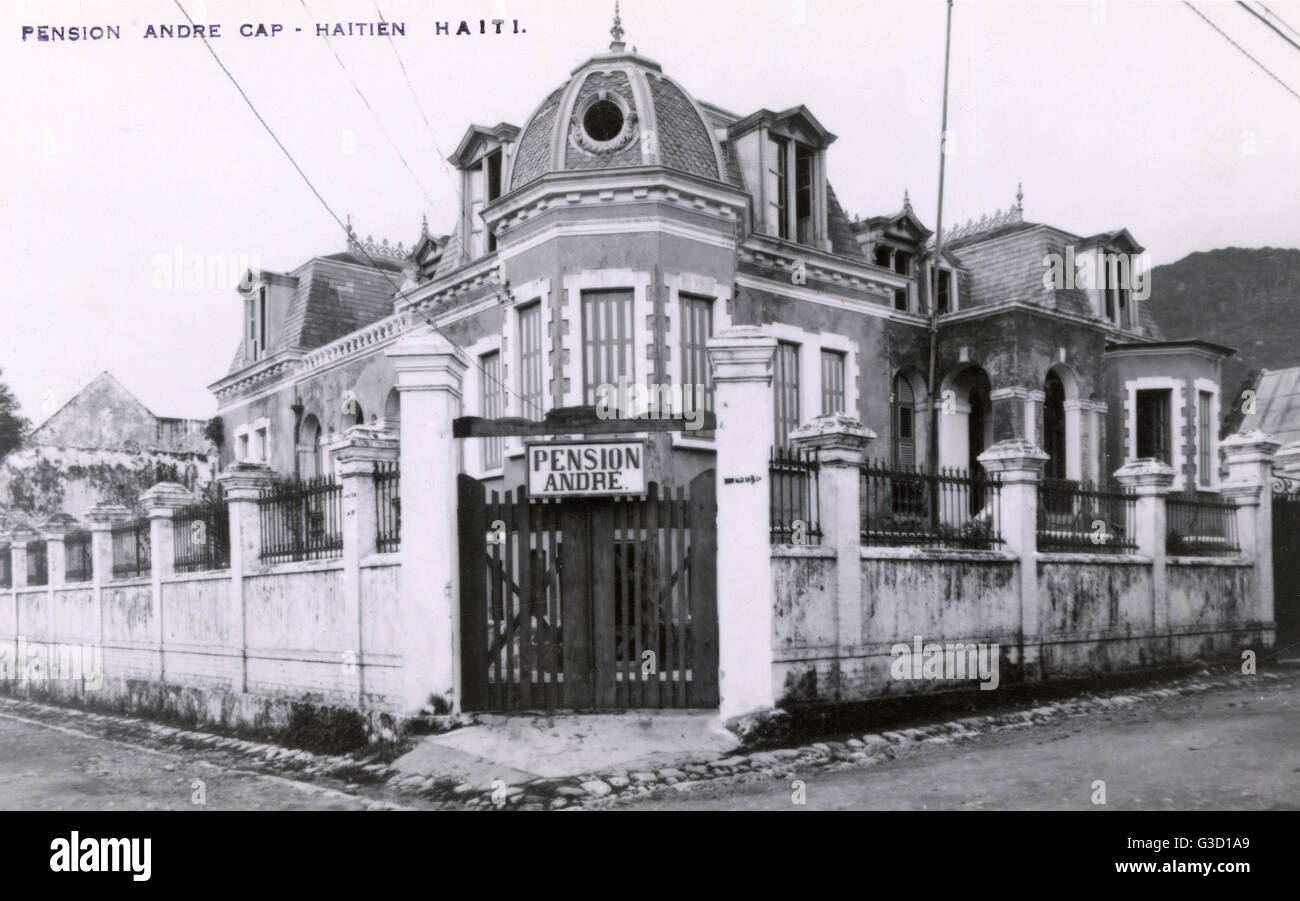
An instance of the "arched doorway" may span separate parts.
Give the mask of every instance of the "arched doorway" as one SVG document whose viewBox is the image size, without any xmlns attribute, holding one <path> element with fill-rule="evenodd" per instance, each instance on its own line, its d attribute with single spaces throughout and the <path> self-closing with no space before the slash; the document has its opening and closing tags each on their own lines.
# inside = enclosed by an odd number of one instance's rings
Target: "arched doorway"
<svg viewBox="0 0 1300 901">
<path fill-rule="evenodd" d="M 1050 479 L 1068 479 L 1067 454 L 1066 392 L 1063 381 L 1055 371 L 1049 371 L 1044 384 L 1043 430 L 1043 448 L 1048 455 L 1044 470 L 1044 477 Z"/>
</svg>

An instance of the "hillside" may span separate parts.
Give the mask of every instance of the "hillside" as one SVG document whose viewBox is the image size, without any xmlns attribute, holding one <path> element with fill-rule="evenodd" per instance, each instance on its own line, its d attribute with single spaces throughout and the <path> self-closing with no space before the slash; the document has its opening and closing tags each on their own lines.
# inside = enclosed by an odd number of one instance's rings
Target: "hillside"
<svg viewBox="0 0 1300 901">
<path fill-rule="evenodd" d="M 1168 340 L 1197 337 L 1238 349 L 1238 353 L 1224 364 L 1223 384 L 1225 417 L 1239 404 L 1241 382 L 1253 371 L 1300 366 L 1300 265 L 1300 249 L 1232 247 L 1191 254 L 1175 263 L 1155 267 L 1151 273 L 1151 309 Z"/>
</svg>

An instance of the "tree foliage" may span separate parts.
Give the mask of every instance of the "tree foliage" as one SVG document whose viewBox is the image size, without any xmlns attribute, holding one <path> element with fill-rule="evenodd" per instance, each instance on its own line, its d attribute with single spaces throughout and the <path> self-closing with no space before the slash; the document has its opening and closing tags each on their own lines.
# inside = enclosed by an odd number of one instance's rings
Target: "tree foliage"
<svg viewBox="0 0 1300 901">
<path fill-rule="evenodd" d="M 8 385 L 0 380 L 0 459 L 16 448 L 20 446 L 29 433 L 32 424 L 27 418 L 21 415 L 19 404 Z M 1 376 L 4 370 L 0 370 Z"/>
</svg>

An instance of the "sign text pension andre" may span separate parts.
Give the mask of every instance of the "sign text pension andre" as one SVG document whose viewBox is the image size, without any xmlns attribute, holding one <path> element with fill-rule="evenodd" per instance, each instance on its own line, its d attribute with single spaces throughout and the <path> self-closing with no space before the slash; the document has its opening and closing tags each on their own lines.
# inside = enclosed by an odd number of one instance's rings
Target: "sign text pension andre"
<svg viewBox="0 0 1300 901">
<path fill-rule="evenodd" d="M 528 491 L 531 497 L 552 497 L 608 495 L 637 495 L 645 493 L 645 444 L 641 441 L 624 442 L 531 443 L 527 445 Z"/>
</svg>

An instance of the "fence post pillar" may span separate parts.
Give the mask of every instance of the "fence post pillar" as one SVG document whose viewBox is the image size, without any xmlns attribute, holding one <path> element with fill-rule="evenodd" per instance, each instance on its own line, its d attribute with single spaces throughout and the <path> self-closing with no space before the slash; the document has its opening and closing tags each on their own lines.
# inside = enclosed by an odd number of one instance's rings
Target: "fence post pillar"
<svg viewBox="0 0 1300 901">
<path fill-rule="evenodd" d="M 354 426 L 348 430 L 342 443 L 337 446 L 334 457 L 342 483 L 342 499 L 341 503 L 343 547 L 344 675 L 353 675 L 359 704 L 365 706 L 365 667 L 362 624 L 361 561 L 377 551 L 376 494 L 374 476 L 375 464 L 397 461 L 399 444 L 396 439 L 378 437 L 374 430 Z"/>
<path fill-rule="evenodd" d="M 777 340 L 752 325 L 726 329 L 708 341 L 707 347 L 715 388 L 716 437 L 717 569 L 719 576 L 716 592 L 718 626 L 720 714 L 723 720 L 774 706 L 776 699 L 773 681 L 773 607 L 769 528 L 771 523 L 769 462 L 774 431 L 774 401 L 771 386 Z"/>
<path fill-rule="evenodd" d="M 12 585 L 15 590 L 27 587 L 28 581 L 27 545 L 38 538 L 36 532 L 22 525 L 12 531 L 10 548 Z"/>
<path fill-rule="evenodd" d="M 461 675 L 457 469 L 457 446 L 452 434 L 452 422 L 460 413 L 463 376 L 469 364 L 464 354 L 444 337 L 427 328 L 407 335 L 384 351 L 394 362 L 401 405 L 400 443 L 403 471 L 399 486 L 403 528 L 399 582 L 399 633 L 403 638 L 403 674 L 402 703 L 405 711 L 416 712 L 430 704 L 436 709 L 444 703 L 459 712 Z"/>
<path fill-rule="evenodd" d="M 182 484 L 160 481 L 141 494 L 140 499 L 150 523 L 150 554 L 152 637 L 157 646 L 159 657 L 159 681 L 165 681 L 165 638 L 162 596 L 162 580 L 174 576 L 174 545 L 172 518 L 176 510 L 194 503 L 194 496 Z"/>
<path fill-rule="evenodd" d="M 113 555 L 112 544 L 112 529 L 115 524 L 127 520 L 131 514 L 123 505 L 99 502 L 84 514 L 90 525 L 91 537 L 92 589 L 92 617 L 97 629 L 96 641 L 102 647 L 104 641 L 103 588 L 112 576 Z"/>
<path fill-rule="evenodd" d="M 987 472 L 999 480 L 999 519 L 1006 549 L 1018 558 L 1020 615 L 1019 656 L 1024 682 L 1036 682 L 1043 677 L 1041 662 L 1041 633 L 1038 598 L 1037 550 L 1038 490 L 1044 465 L 1050 456 L 1030 441 L 1020 438 L 1001 440 L 980 454 L 977 459 Z"/>
<path fill-rule="evenodd" d="M 861 553 L 860 468 L 867 444 L 877 436 L 856 418 L 844 413 L 834 413 L 818 417 L 790 432 L 790 441 L 797 448 L 811 452 L 818 463 L 818 508 L 823 545 L 834 549 L 836 556 L 836 684 L 841 693 L 846 690 L 841 664 L 845 649 L 861 644 L 863 589 Z"/>
<path fill-rule="evenodd" d="M 78 521 L 68 514 L 60 512 L 51 515 L 45 519 L 40 528 L 42 538 L 46 543 L 47 573 L 47 582 L 51 595 L 56 586 L 62 586 L 66 581 L 66 537 L 78 528 Z"/>
<path fill-rule="evenodd" d="M 1272 478 L 1274 458 L 1281 442 L 1258 430 L 1231 435 L 1222 442 L 1229 474 L 1227 481 L 1220 485 L 1221 495 L 1236 500 L 1238 539 L 1242 555 L 1254 560 L 1256 573 L 1256 603 L 1251 619 L 1257 621 L 1263 631 L 1262 639 L 1266 647 L 1272 647 L 1276 640 L 1275 631 L 1272 516 Z"/>
<path fill-rule="evenodd" d="M 1174 469 L 1162 461 L 1150 457 L 1130 461 L 1112 474 L 1123 488 L 1135 494 L 1135 542 L 1139 553 L 1152 559 L 1152 628 L 1156 635 L 1165 636 L 1165 654 L 1171 659 L 1174 651 L 1173 636 L 1171 630 L 1171 601 L 1167 578 L 1167 512 L 1166 497 L 1170 493 L 1176 473 Z"/>
<path fill-rule="evenodd" d="M 248 691 L 248 664 L 247 659 L 248 637 L 243 581 L 245 575 L 253 571 L 259 560 L 261 539 L 258 500 L 264 489 L 272 485 L 275 479 L 273 471 L 265 464 L 234 462 L 216 478 L 223 488 L 228 507 L 230 564 L 230 602 L 232 634 L 238 638 L 240 659 L 238 676 L 235 682 L 242 693 Z"/>
</svg>

